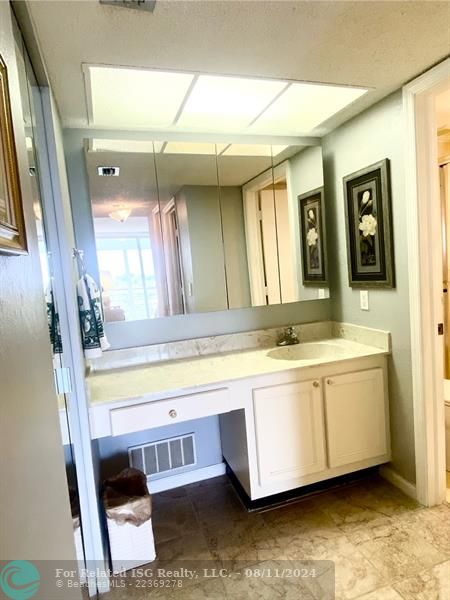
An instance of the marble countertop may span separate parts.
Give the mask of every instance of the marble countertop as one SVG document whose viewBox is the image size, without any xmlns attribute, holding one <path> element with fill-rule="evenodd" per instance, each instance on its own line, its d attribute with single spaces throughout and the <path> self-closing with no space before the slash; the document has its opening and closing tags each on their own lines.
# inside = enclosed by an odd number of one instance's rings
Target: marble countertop
<svg viewBox="0 0 450 600">
<path fill-rule="evenodd" d="M 310 367 L 371 356 L 388 354 L 388 350 L 340 338 L 332 338 L 282 348 L 292 353 L 299 349 L 301 353 L 310 351 L 318 357 L 297 360 L 273 358 L 269 355 L 279 351 L 274 347 L 237 351 L 185 359 L 167 361 L 133 367 L 118 368 L 107 371 L 94 372 L 87 379 L 91 406 L 146 397 L 150 399 L 153 395 L 172 394 L 204 386 L 224 383 L 229 381 L 305 367 Z M 326 356 L 319 356 L 323 351 Z"/>
</svg>

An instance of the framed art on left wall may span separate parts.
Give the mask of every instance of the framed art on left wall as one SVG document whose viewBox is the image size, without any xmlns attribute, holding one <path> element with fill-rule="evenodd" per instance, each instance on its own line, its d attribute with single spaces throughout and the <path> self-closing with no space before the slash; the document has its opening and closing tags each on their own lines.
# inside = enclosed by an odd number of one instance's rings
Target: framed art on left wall
<svg viewBox="0 0 450 600">
<path fill-rule="evenodd" d="M 27 245 L 19 174 L 12 119 L 10 94 L 9 90 L 7 66 L 0 54 L 0 253 L 21 254 L 27 253 Z"/>
</svg>

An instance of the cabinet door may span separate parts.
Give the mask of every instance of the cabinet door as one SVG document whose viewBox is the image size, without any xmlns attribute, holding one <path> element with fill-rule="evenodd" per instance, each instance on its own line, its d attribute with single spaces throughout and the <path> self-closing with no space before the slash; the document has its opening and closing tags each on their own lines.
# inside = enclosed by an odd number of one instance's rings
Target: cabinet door
<svg viewBox="0 0 450 600">
<path fill-rule="evenodd" d="M 323 470 L 326 466 L 324 434 L 323 402 L 319 382 L 307 381 L 308 382 L 279 385 L 253 390 L 253 397 L 259 477 L 260 486 L 278 481 L 294 479 Z"/>
<path fill-rule="evenodd" d="M 333 468 L 384 455 L 388 453 L 387 434 L 387 418 L 384 391 L 383 371 L 380 367 L 368 370 L 333 376 L 325 380 L 325 403 L 329 467 Z"/>
</svg>

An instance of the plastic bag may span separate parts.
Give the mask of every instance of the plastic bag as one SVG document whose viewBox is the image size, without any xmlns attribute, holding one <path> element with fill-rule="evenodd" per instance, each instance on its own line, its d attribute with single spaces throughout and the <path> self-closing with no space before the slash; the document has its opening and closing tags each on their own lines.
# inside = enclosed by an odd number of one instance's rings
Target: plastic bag
<svg viewBox="0 0 450 600">
<path fill-rule="evenodd" d="M 138 469 L 131 468 L 127 468 L 118 475 L 105 481 L 103 495 L 104 506 L 107 518 L 115 521 L 119 526 L 128 523 L 138 527 L 145 523 L 151 518 L 152 510 L 152 504 L 151 497 L 148 491 L 146 475 Z"/>
</svg>

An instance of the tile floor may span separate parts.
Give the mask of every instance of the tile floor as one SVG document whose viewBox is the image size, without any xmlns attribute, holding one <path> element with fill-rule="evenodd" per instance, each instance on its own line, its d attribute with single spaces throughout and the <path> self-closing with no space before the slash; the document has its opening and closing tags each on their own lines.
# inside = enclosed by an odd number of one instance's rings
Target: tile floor
<svg viewBox="0 0 450 600">
<path fill-rule="evenodd" d="M 231 576 L 224 578 L 193 580 L 179 589 L 129 589 L 125 593 L 118 588 L 103 596 L 102 600 L 143 600 L 147 598 L 218 599 L 278 599 L 327 600 L 334 597 L 319 583 L 303 585 L 291 579 L 248 579 L 236 576 L 239 569 L 247 566 L 276 569 L 303 560 L 321 559 L 335 562 L 336 599 L 383 600 L 450 600 L 450 505 L 425 509 L 378 477 L 368 479 L 307 498 L 288 506 L 256 514 L 246 512 L 228 479 L 224 476 L 155 495 L 153 519 L 158 559 L 148 567 L 182 561 L 207 561 L 211 565 L 226 566 Z"/>
</svg>

